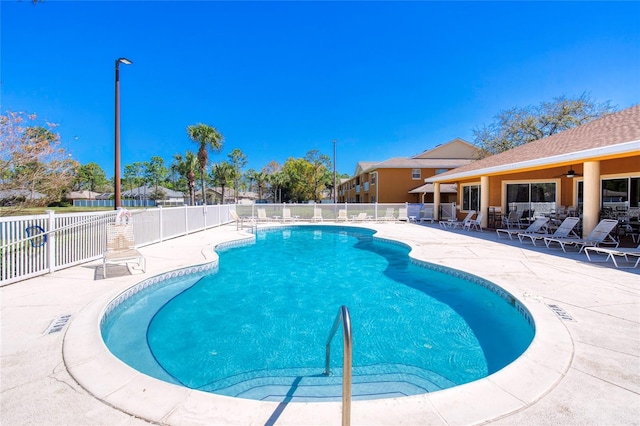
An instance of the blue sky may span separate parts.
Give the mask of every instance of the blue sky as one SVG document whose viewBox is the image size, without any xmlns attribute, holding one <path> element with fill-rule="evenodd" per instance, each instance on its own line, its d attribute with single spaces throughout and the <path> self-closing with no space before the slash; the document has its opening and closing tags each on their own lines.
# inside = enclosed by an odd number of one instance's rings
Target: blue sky
<svg viewBox="0 0 640 426">
<path fill-rule="evenodd" d="M 333 157 L 333 139 L 337 140 L 337 171 L 352 174 L 358 161 L 381 161 L 393 157 L 408 157 L 458 137 L 473 142 L 473 129 L 490 124 L 498 112 L 509 107 L 533 105 L 561 95 L 577 96 L 586 91 L 596 101 L 609 101 L 621 109 L 640 103 L 640 2 L 355 2 L 81 1 L 47 0 L 34 6 L 28 1 L 0 1 L 1 42 L 1 111 L 25 111 L 57 124 L 64 145 L 80 163 L 97 162 L 112 178 L 114 150 L 114 60 L 127 56 L 134 64 L 120 66 L 122 165 L 148 160 L 157 154 L 169 165 L 174 154 L 198 149 L 186 136 L 186 126 L 202 122 L 216 127 L 225 137 L 222 153 L 209 155 L 212 162 L 223 161 L 232 149 L 239 148 L 248 156 L 248 167 L 259 170 L 273 159 L 282 165 L 288 157 L 300 158 L 313 148 Z"/>
</svg>

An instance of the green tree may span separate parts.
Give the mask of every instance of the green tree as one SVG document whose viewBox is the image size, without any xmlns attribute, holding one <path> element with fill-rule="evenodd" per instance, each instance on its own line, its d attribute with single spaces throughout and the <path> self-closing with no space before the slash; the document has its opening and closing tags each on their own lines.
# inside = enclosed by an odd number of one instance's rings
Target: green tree
<svg viewBox="0 0 640 426">
<path fill-rule="evenodd" d="M 74 181 L 73 188 L 79 190 L 88 190 L 94 192 L 98 189 L 101 191 L 108 182 L 108 180 L 104 171 L 96 162 L 90 162 L 78 168 Z"/>
<path fill-rule="evenodd" d="M 279 170 L 269 175 L 269 182 L 272 188 L 274 196 L 274 200 L 278 200 L 278 202 L 282 203 L 282 189 L 290 182 L 287 175 L 283 170 Z"/>
<path fill-rule="evenodd" d="M 599 103 L 592 100 L 588 94 L 584 93 L 577 98 L 568 98 L 562 96 L 555 98 L 550 102 L 543 102 L 538 106 L 516 107 L 501 111 L 494 118 L 494 122 L 488 126 L 474 129 L 474 142 L 480 149 L 480 158 L 496 154 L 583 124 L 615 111 L 609 102 Z"/>
<path fill-rule="evenodd" d="M 212 172 L 213 179 L 215 184 L 221 186 L 221 203 L 224 204 L 225 200 L 225 188 L 228 183 L 235 181 L 237 175 L 233 165 L 227 162 L 223 161 L 213 165 Z"/>
<path fill-rule="evenodd" d="M 146 181 L 152 183 L 154 186 L 154 192 L 156 195 L 160 195 L 159 187 L 161 182 L 162 182 L 167 178 L 168 174 L 168 170 L 165 166 L 163 157 L 157 156 L 153 156 L 150 161 L 144 163 L 144 169 L 143 174 Z M 163 197 L 166 194 L 162 194 Z"/>
<path fill-rule="evenodd" d="M 189 205 L 195 205 L 195 192 L 196 172 L 199 166 L 196 155 L 191 151 L 187 151 L 184 157 L 178 153 L 174 157 L 174 162 L 176 165 L 176 169 L 181 176 L 185 178 L 187 182 L 190 201 Z"/>
<path fill-rule="evenodd" d="M 125 165 L 124 172 L 124 176 L 125 184 L 128 184 L 131 192 L 133 191 L 134 185 L 138 187 L 142 186 L 142 173 L 144 169 L 144 163 L 140 162 L 135 162 L 131 164 Z"/>
<path fill-rule="evenodd" d="M 314 199 L 313 181 L 314 179 L 314 168 L 310 162 L 302 158 L 295 159 L 293 158 L 288 158 L 283 167 L 283 171 L 287 176 L 287 197 L 289 201 L 302 202 L 309 200 Z"/>
<path fill-rule="evenodd" d="M 0 117 L 0 189 L 17 191 L 25 194 L 25 202 L 36 203 L 36 193 L 44 194 L 45 198 L 38 201 L 43 204 L 52 201 L 61 200 L 62 194 L 70 189 L 79 164 L 71 158 L 62 146 L 59 135 L 54 132 L 56 125 L 47 122 L 44 126 L 39 123 L 35 114 L 29 115 L 22 113 L 8 112 Z M 19 203 L 18 208 L 22 207 L 23 203 Z"/>
<path fill-rule="evenodd" d="M 239 181 L 242 175 L 242 169 L 247 163 L 247 156 L 239 149 L 235 148 L 228 156 L 231 164 L 234 169 L 235 173 L 235 177 L 233 181 L 233 186 L 235 194 L 235 200 L 237 203 L 238 185 Z"/>
<path fill-rule="evenodd" d="M 311 164 L 313 171 L 310 183 L 312 187 L 313 199 L 317 202 L 321 202 L 323 191 L 329 186 L 333 186 L 333 176 L 331 170 L 332 167 L 330 157 L 321 153 L 317 150 L 314 149 L 307 152 L 304 159 Z"/>
<path fill-rule="evenodd" d="M 205 180 L 206 168 L 208 161 L 208 148 L 218 153 L 222 148 L 223 137 L 214 127 L 201 123 L 194 125 L 187 126 L 187 133 L 190 139 L 200 145 L 199 147 L 197 156 L 200 168 L 201 176 L 202 191 L 203 203 L 206 204 L 206 185 Z"/>
<path fill-rule="evenodd" d="M 258 199 L 263 199 L 263 194 L 265 189 L 268 182 L 268 175 L 263 172 L 259 172 L 255 174 L 255 178 L 256 184 L 258 188 Z"/>
</svg>

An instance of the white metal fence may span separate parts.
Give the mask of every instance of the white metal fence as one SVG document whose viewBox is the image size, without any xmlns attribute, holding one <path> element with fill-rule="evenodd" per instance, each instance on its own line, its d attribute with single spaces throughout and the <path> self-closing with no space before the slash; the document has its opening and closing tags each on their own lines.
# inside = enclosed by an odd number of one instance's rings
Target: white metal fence
<svg viewBox="0 0 640 426">
<path fill-rule="evenodd" d="M 115 220 L 117 211 L 57 214 L 50 210 L 46 214 L 38 215 L 0 218 L 0 286 L 9 284 L 101 258 L 106 248 L 106 234 L 107 224 Z M 314 208 L 321 208 L 323 220 L 336 220 L 341 209 L 346 210 L 348 219 L 363 212 L 373 220 L 384 217 L 388 209 L 393 209 L 396 219 L 400 208 L 407 208 L 407 215 L 419 218 L 421 209 L 430 204 L 276 204 L 187 206 L 138 210 L 131 210 L 136 246 L 142 246 L 185 235 L 232 222 L 230 211 L 235 211 L 241 216 L 257 216 L 257 208 L 264 208 L 269 218 L 283 217 L 283 208 L 288 208 L 295 219 L 309 222 L 314 216 Z M 447 217 L 455 213 L 455 204 L 442 204 L 440 210 L 440 217 Z"/>
</svg>

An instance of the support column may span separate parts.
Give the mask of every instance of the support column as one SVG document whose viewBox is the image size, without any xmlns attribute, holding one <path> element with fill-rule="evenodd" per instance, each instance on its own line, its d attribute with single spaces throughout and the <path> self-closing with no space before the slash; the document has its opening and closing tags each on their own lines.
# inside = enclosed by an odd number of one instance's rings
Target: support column
<svg viewBox="0 0 640 426">
<path fill-rule="evenodd" d="M 483 213 L 481 224 L 481 228 L 487 228 L 488 224 L 489 200 L 489 176 L 481 176 L 480 185 L 480 210 L 477 214 Z"/>
<path fill-rule="evenodd" d="M 582 236 L 585 237 L 593 230 L 599 221 L 600 213 L 600 197 L 601 193 L 600 178 L 600 161 L 590 161 L 584 163 L 583 199 L 582 226 Z"/>
<path fill-rule="evenodd" d="M 440 196 L 440 183 L 435 181 L 434 186 L 434 217 L 435 221 L 439 221 Z"/>
</svg>

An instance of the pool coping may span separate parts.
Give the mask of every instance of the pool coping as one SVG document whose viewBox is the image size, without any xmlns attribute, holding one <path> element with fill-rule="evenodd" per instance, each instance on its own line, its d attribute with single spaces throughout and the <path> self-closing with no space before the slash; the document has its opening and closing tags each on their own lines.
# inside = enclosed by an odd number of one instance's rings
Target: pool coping
<svg viewBox="0 0 640 426">
<path fill-rule="evenodd" d="M 303 418 L 305 424 L 320 424 L 340 422 L 341 402 L 299 402 L 286 404 L 227 397 L 185 388 L 149 377 L 129 367 L 110 353 L 100 337 L 100 321 L 109 302 L 114 299 L 114 294 L 105 294 L 86 305 L 75 317 L 64 336 L 63 356 L 68 372 L 84 389 L 103 402 L 133 416 L 161 424 L 269 424 L 275 420 L 280 424 L 300 424 Z M 548 307 L 537 298 L 525 296 L 520 301 L 535 319 L 536 333 L 532 343 L 522 356 L 504 368 L 484 379 L 432 393 L 405 397 L 352 402 L 352 422 L 364 424 L 387 424 L 396 422 L 401 412 L 403 421 L 433 424 L 478 424 L 501 418 L 528 407 L 543 396 L 563 378 L 569 367 L 573 354 L 573 344 L 569 332 Z M 420 261 L 432 262 L 421 257 L 413 243 L 394 236 L 387 235 L 384 228 L 358 224 L 357 227 L 375 230 L 378 237 L 400 242 L 412 248 L 410 256 Z M 212 246 L 208 261 L 189 266 L 197 268 L 218 262 Z M 460 401 L 464 401 L 467 410 L 460 410 Z M 515 293 L 504 285 L 496 283 L 510 293 Z M 239 234 L 235 240 L 250 238 Z M 554 356 L 549 357 L 550 347 Z"/>
</svg>

